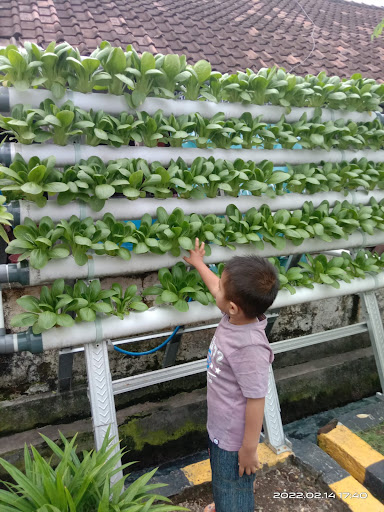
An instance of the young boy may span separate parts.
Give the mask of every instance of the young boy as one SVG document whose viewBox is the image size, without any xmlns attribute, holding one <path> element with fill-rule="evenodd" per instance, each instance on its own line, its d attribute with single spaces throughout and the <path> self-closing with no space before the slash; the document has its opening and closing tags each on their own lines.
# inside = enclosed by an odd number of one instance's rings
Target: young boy
<svg viewBox="0 0 384 512">
<path fill-rule="evenodd" d="M 267 260 L 257 256 L 235 257 L 229 261 L 224 270 L 221 279 L 204 264 L 203 259 L 205 252 L 203 243 L 196 239 L 195 248 L 184 260 L 197 269 L 216 301 L 223 315 L 210 345 L 207 362 L 207 387 L 209 451 L 212 474 L 212 483 L 214 503 L 206 507 L 205 512 L 254 512 L 253 486 L 256 470 L 260 467 L 257 451 L 263 421 L 265 398 L 267 393 L 269 368 L 275 357 L 264 332 L 267 322 L 264 313 L 275 300 L 279 287 L 278 277 L 275 269 Z"/>
</svg>

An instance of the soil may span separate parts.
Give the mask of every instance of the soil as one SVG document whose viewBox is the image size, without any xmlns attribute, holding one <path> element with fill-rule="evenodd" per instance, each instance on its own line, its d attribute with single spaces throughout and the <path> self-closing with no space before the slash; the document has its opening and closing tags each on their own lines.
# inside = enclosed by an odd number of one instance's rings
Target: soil
<svg viewBox="0 0 384 512">
<path fill-rule="evenodd" d="M 331 492 L 327 486 L 316 477 L 300 467 L 292 464 L 288 464 L 277 469 L 277 467 L 263 475 L 257 476 L 255 484 L 255 512 L 346 512 L 350 510 L 349 507 L 339 500 L 336 495 L 334 498 L 326 497 L 327 492 L 329 497 Z M 192 512 L 202 512 L 205 506 L 213 501 L 210 484 L 194 488 L 190 496 L 178 499 L 174 497 L 172 499 L 173 504 L 185 507 Z M 274 498 L 274 493 L 301 493 L 307 497 Z M 311 497 L 311 493 L 318 493 L 319 498 Z"/>
<path fill-rule="evenodd" d="M 355 432 L 360 437 L 374 449 L 383 455 L 384 455 L 384 422 L 366 431 Z"/>
</svg>

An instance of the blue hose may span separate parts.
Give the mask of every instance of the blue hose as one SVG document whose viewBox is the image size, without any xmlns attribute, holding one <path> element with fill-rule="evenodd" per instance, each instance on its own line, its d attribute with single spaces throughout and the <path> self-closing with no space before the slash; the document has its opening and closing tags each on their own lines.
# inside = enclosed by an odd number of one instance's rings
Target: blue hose
<svg viewBox="0 0 384 512">
<path fill-rule="evenodd" d="M 115 350 L 123 354 L 131 356 L 142 356 L 151 354 L 156 352 L 162 348 L 172 340 L 177 333 L 181 326 L 177 326 L 174 330 L 172 334 L 162 343 L 158 346 L 153 349 L 143 352 L 133 352 L 127 351 L 116 346 L 114 346 L 114 350 Z"/>
</svg>

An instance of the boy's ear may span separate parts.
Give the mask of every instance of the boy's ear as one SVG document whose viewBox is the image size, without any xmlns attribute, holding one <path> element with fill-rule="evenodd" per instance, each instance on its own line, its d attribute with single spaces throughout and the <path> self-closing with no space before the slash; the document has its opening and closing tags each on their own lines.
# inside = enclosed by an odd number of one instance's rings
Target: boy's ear
<svg viewBox="0 0 384 512">
<path fill-rule="evenodd" d="M 229 304 L 229 314 L 233 316 L 233 315 L 237 315 L 240 311 L 240 309 L 234 302 L 230 301 Z"/>
</svg>

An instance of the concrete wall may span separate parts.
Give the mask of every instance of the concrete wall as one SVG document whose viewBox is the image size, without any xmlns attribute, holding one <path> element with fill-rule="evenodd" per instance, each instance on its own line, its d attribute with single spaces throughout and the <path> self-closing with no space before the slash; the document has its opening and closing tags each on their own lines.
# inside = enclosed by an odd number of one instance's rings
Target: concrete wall
<svg viewBox="0 0 384 512">
<path fill-rule="evenodd" d="M 72 392 L 57 393 L 58 352 L 52 351 L 37 355 L 25 353 L 0 357 L 0 455 L 16 459 L 25 439 L 38 439 L 35 434 L 44 426 L 54 438 L 54 432 L 79 430 L 85 447 L 92 442 L 89 418 L 89 405 L 86 393 L 86 375 L 83 353 L 76 353 L 74 360 Z M 371 395 L 380 390 L 378 377 L 368 335 L 361 335 L 325 343 L 275 356 L 274 368 L 284 423 L 298 418 Z M 141 460 L 143 465 L 151 463 L 156 464 L 168 458 L 205 448 L 205 375 L 201 374 L 116 396 L 121 438 L 125 446 L 131 450 L 129 457 Z M 271 342 L 339 327 L 362 321 L 359 299 L 356 295 L 283 308 L 270 337 Z M 110 364 L 113 379 L 124 377 L 161 368 L 164 351 L 145 357 L 132 358 L 110 351 Z M 183 335 L 177 359 L 178 363 L 204 358 L 213 333 L 211 329 Z M 9 330 L 10 315 L 20 311 L 15 299 L 26 293 L 37 294 L 38 288 L 4 290 L 6 326 Z M 137 279 L 121 278 L 117 280 L 124 286 L 132 283 L 146 287 L 154 282 L 156 274 L 152 273 Z M 131 350 L 144 350 L 158 344 L 157 340 L 130 345 Z M 382 311 L 384 306 L 384 293 L 379 293 L 378 298 Z M 118 279 L 103 279 L 104 288 Z"/>
</svg>

